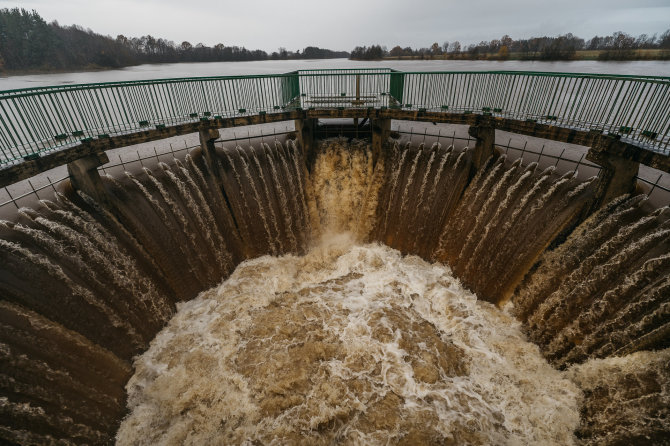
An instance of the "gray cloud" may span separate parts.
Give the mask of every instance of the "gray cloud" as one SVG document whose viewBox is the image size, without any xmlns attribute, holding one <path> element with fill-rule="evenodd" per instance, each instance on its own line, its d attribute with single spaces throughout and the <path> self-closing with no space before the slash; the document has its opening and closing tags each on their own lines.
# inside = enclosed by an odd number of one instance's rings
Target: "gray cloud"
<svg viewBox="0 0 670 446">
<path fill-rule="evenodd" d="M 20 7 L 37 10 L 47 21 L 57 20 L 62 25 L 77 24 L 102 34 L 136 36 L 148 34 L 180 42 L 186 40 L 195 43 L 236 45 L 273 51 L 280 47 L 299 49 L 311 45 L 347 51 L 358 45 L 382 44 L 391 47 L 397 44 L 402 46 L 425 47 L 432 43 L 459 40 L 465 44 L 498 38 L 505 34 L 519 38 L 570 32 L 587 39 L 595 35 L 606 35 L 619 30 L 635 35 L 659 33 L 670 27 L 670 5 L 667 0 L 550 0 L 412 0 L 408 1 L 352 0 L 319 1 L 315 0 L 294 0 L 287 2 L 272 0 L 223 1 L 202 3 L 179 0 L 61 0 L 26 0 L 18 2 L 0 0 L 0 7 Z"/>
</svg>

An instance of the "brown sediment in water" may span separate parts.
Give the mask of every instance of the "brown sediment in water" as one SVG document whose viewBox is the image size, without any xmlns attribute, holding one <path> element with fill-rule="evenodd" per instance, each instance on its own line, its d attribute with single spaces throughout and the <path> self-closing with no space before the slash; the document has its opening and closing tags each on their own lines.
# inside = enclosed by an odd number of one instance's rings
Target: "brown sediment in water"
<svg viewBox="0 0 670 446">
<path fill-rule="evenodd" d="M 635 351 L 648 350 L 642 378 L 628 379 L 631 368 L 605 368 L 611 375 L 593 389 L 582 379 L 568 375 L 586 391 L 578 437 L 588 442 L 609 444 L 646 437 L 661 438 L 668 433 L 666 374 L 662 372 L 664 349 L 670 345 L 668 209 L 654 210 L 643 199 L 626 197 L 615 200 L 585 221 L 579 220 L 593 193 L 593 182 L 580 182 L 571 174 L 560 176 L 549 170 L 493 158 L 473 178 L 469 151 L 457 152 L 450 148 L 389 146 L 376 165 L 365 143 L 325 140 L 309 170 L 295 144 L 219 149 L 218 166 L 209 166 L 198 153 L 182 162 L 119 178 L 103 178 L 115 208 L 109 209 L 72 189 L 36 210 L 21 210 L 13 221 L 0 223 L 0 306 L 0 339 L 3 364 L 0 370 L 0 438 L 10 443 L 43 444 L 62 440 L 76 444 L 108 442 L 126 411 L 123 387 L 130 375 L 132 358 L 145 351 L 158 331 L 168 323 L 178 304 L 216 286 L 244 260 L 264 255 L 305 254 L 326 235 L 348 230 L 360 242 L 381 242 L 404 253 L 448 264 L 459 279 L 481 299 L 496 302 L 510 301 L 506 310 L 520 319 L 523 330 L 552 364 L 562 369 L 615 355 L 630 359 Z M 625 401 L 627 423 L 611 408 L 613 424 L 598 414 L 598 407 L 614 408 L 614 401 Z M 431 381 L 443 366 L 428 360 L 424 368 L 418 363 L 415 374 Z M 390 396 L 377 402 L 386 408 L 400 404 Z M 314 272 L 328 265 L 325 258 L 311 266 Z M 331 361 L 342 353 L 326 351 Z M 617 435 L 604 435 L 614 428 Z"/>
<path fill-rule="evenodd" d="M 398 252 L 379 245 L 356 246 L 341 234 L 310 250 L 304 257 L 265 257 L 242 263 L 228 281 L 183 306 L 145 354 L 135 361 L 136 373 L 128 384 L 131 412 L 118 433 L 118 444 L 210 444 L 222 441 L 230 443 L 293 444 L 498 444 L 510 442 L 574 443 L 573 430 L 578 426 L 579 389 L 550 367 L 509 316 L 463 289 L 443 265 L 431 265 L 415 257 L 402 257 Z"/>
<path fill-rule="evenodd" d="M 567 377 L 577 384 L 585 393 L 585 401 L 581 409 L 582 422 L 577 433 L 586 443 L 599 444 L 667 444 L 668 436 L 668 419 L 670 415 L 670 348 L 657 352 L 643 351 L 624 356 L 593 360 L 574 366 L 568 370 Z"/>
<path fill-rule="evenodd" d="M 253 315 L 249 329 L 241 333 L 245 345 L 232 359 L 235 371 L 249 379 L 250 390 L 262 416 L 276 418 L 290 411 L 295 413 L 286 419 L 291 423 L 256 435 L 268 442 L 277 439 L 284 443 L 328 444 L 333 441 L 352 442 L 370 436 L 379 443 L 388 438 L 404 439 L 417 433 L 437 441 L 445 441 L 444 435 L 434 427 L 439 421 L 435 415 L 425 410 L 415 414 L 404 408 L 404 398 L 389 389 L 382 389 L 382 364 L 376 357 L 382 344 L 390 343 L 397 339 L 398 347 L 404 351 L 416 381 L 434 384 L 440 379 L 465 374 L 467 370 L 462 350 L 441 339 L 439 331 L 428 322 L 396 306 L 376 309 L 369 314 L 368 326 L 372 343 L 354 351 L 344 344 L 332 327 L 335 321 L 346 319 L 350 312 L 344 309 L 324 308 L 319 301 L 324 291 L 338 293 L 350 279 L 360 279 L 362 274 L 354 273 L 293 293 L 284 293 L 266 307 Z M 335 376 L 330 365 L 338 361 L 351 376 Z"/>
</svg>

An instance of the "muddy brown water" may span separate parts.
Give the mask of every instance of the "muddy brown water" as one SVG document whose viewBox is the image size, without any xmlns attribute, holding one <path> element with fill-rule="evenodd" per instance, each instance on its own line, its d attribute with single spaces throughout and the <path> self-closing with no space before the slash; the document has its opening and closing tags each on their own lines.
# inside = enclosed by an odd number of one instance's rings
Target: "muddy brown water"
<svg viewBox="0 0 670 446">
<path fill-rule="evenodd" d="M 14 221 L 0 224 L 2 381 L 0 439 L 18 444 L 113 443 L 121 420 L 132 411 L 119 433 L 118 441 L 133 443 L 132 434 L 179 443 L 343 443 L 474 444 L 526 442 L 616 444 L 640 441 L 661 442 L 668 436 L 669 378 L 668 330 L 670 243 L 667 208 L 656 209 L 641 197 L 621 197 L 587 218 L 584 213 L 593 195 L 593 181 L 528 164 L 493 158 L 479 173 L 472 169 L 470 151 L 456 151 L 444 145 L 390 145 L 384 156 L 374 161 L 366 142 L 326 139 L 311 167 L 293 143 L 219 148 L 218 166 L 208 166 L 196 150 L 182 162 L 104 179 L 114 207 L 102 205 L 65 187 L 60 196 L 34 210 L 22 208 Z M 198 349 L 188 334 L 221 349 L 219 356 Z M 206 408 L 228 415 L 214 421 Z"/>
</svg>

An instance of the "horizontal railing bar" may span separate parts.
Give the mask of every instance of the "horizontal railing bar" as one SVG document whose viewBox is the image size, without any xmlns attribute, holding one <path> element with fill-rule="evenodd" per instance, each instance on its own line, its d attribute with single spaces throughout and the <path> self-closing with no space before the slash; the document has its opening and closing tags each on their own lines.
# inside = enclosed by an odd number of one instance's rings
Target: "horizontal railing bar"
<svg viewBox="0 0 670 446">
<path fill-rule="evenodd" d="M 401 130 L 393 130 L 400 134 L 404 134 L 421 137 L 421 136 L 441 139 L 461 140 L 464 141 L 474 141 L 473 137 L 464 137 L 452 135 L 440 134 L 420 133 L 411 131 Z"/>
<path fill-rule="evenodd" d="M 521 151 L 523 150 L 526 153 L 537 155 L 542 155 L 543 158 L 557 159 L 559 160 L 571 162 L 577 164 L 579 160 L 573 160 L 569 158 L 553 155 L 543 152 L 536 152 L 531 149 L 525 149 L 521 147 L 517 147 L 510 145 L 495 144 L 496 147 L 503 149 L 511 149 Z M 435 138 L 442 139 L 469 141 L 474 141 L 474 139 L 470 137 L 466 138 L 465 137 L 453 136 L 443 134 L 425 133 L 420 133 L 409 131 L 394 130 L 400 134 L 414 135 L 418 137 L 426 137 Z M 586 167 L 597 168 L 599 171 L 602 167 L 583 160 L 580 164 Z"/>
<path fill-rule="evenodd" d="M 518 151 L 523 151 L 528 154 L 539 155 L 543 158 L 547 158 L 557 160 L 570 162 L 574 164 L 579 164 L 586 167 L 594 168 L 599 170 L 603 168 L 598 165 L 585 161 L 574 160 L 572 159 L 550 154 L 545 152 L 537 152 L 530 149 L 509 145 L 495 144 L 495 146 L 501 149 L 510 149 Z M 424 137 L 437 138 L 439 143 L 440 139 L 467 141 L 474 141 L 474 139 L 470 137 L 462 137 L 450 135 L 429 133 L 420 133 L 409 131 L 395 130 L 397 133 L 411 135 L 419 137 Z"/>
<path fill-rule="evenodd" d="M 31 195 L 34 195 L 35 193 L 53 186 L 69 178 L 69 175 L 54 181 L 50 181 L 46 184 L 37 188 L 31 187 L 30 191 L 18 196 L 14 197 L 11 199 L 4 202 L 0 203 L 0 208 L 1 208 L 9 204 L 16 204 L 16 201 Z"/>
<path fill-rule="evenodd" d="M 649 185 L 655 186 L 655 188 L 660 189 L 666 192 L 670 192 L 670 188 L 657 184 L 654 182 L 650 180 L 648 180 L 638 176 L 635 177 L 635 178 Z"/>
<path fill-rule="evenodd" d="M 534 151 L 530 149 L 519 147 L 502 145 L 496 144 L 496 147 L 503 149 L 511 149 L 517 151 L 522 151 L 526 154 L 541 155 L 541 158 L 547 158 L 556 160 L 569 162 L 575 164 L 580 164 L 578 165 L 600 170 L 603 168 L 598 165 L 585 161 L 581 161 L 563 157 L 559 155 L 552 155 L 547 153 Z"/>
<path fill-rule="evenodd" d="M 249 135 L 242 137 L 237 137 L 226 139 L 218 139 L 214 140 L 214 143 L 222 143 L 226 142 L 246 140 L 253 139 L 261 139 L 268 138 L 279 135 L 284 135 L 288 134 L 295 133 L 295 130 L 286 130 L 288 131 L 276 132 L 259 135 Z"/>
</svg>

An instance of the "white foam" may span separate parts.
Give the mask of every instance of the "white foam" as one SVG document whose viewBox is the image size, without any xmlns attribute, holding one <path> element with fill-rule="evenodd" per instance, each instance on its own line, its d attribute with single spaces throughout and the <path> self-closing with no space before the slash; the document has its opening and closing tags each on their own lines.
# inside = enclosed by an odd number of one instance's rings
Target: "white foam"
<svg viewBox="0 0 670 446">
<path fill-rule="evenodd" d="M 278 437 L 276 432 L 292 432 L 318 440 L 318 426 L 326 420 L 340 421 L 338 442 L 377 444 L 396 441 L 407 433 L 399 427 L 380 431 L 361 428 L 359 418 L 385 395 L 395 395 L 402 401 L 398 409 L 404 416 L 437 421 L 430 427 L 445 438 L 484 444 L 575 444 L 573 433 L 579 423 L 580 392 L 574 384 L 546 363 L 536 346 L 526 341 L 516 320 L 462 288 L 446 266 L 427 263 L 415 256 L 403 257 L 396 251 L 380 245 L 355 246 L 350 235 L 330 235 L 305 256 L 263 257 L 242 263 L 225 283 L 178 307 L 179 311 L 135 364 L 136 373 L 128 383 L 130 415 L 125 419 L 117 435 L 118 444 L 206 444 L 251 441 L 290 443 L 292 437 Z M 319 373 L 311 377 L 309 394 L 301 402 L 272 417 L 264 415 L 254 389 L 256 376 L 246 376 L 238 366 L 245 349 L 254 348 L 252 340 L 241 335 L 259 324 L 258 314 L 271 309 L 271 304 L 284 309 L 297 308 L 307 312 L 304 320 L 322 323 L 319 335 L 334 340 L 343 353 L 317 364 Z M 465 373 L 448 374 L 441 370 L 439 379 L 433 383 L 418 379 L 411 363 L 434 350 L 424 339 L 412 338 L 415 352 L 409 352 L 401 346 L 401 338 L 411 337 L 414 324 L 432 323 L 445 345 L 453 345 L 464 353 Z M 367 383 L 364 392 L 345 388 L 352 379 Z M 295 343 L 302 333 L 294 320 L 288 320 L 277 329 L 299 330 Z M 378 334 L 381 327 L 393 335 L 382 339 Z M 328 391 L 340 395 L 335 403 L 328 399 Z M 270 355 L 257 366 L 269 367 Z M 363 365 L 351 367 L 357 357 Z M 279 383 L 265 382 L 268 389 Z M 278 350 L 288 347 L 278 342 Z"/>
</svg>

